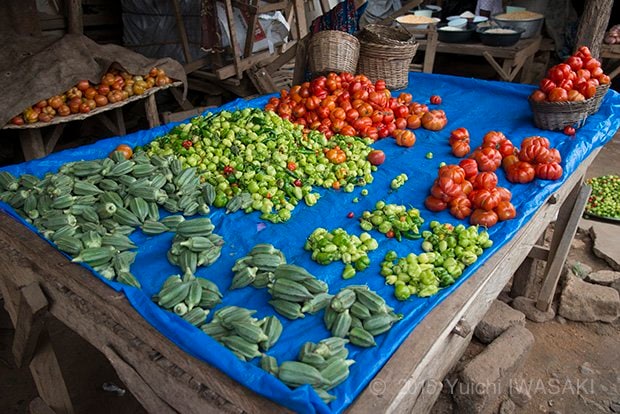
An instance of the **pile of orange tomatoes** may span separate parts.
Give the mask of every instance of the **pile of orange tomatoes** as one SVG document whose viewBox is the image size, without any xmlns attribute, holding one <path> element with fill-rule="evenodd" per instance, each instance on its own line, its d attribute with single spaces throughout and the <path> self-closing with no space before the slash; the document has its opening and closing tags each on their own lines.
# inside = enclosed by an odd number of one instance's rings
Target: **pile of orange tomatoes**
<svg viewBox="0 0 620 414">
<path fill-rule="evenodd" d="M 66 116 L 79 113 L 88 113 L 95 108 L 126 100 L 131 96 L 143 94 L 147 90 L 155 86 L 164 86 L 172 82 L 163 69 L 153 68 L 146 76 L 134 75 L 113 69 L 103 75 L 99 84 L 92 84 L 87 80 L 82 80 L 76 85 L 61 95 L 57 95 L 41 101 L 32 106 L 27 108 L 21 114 L 11 118 L 10 123 L 17 125 L 23 125 L 24 123 L 49 122 L 56 116 Z"/>
<path fill-rule="evenodd" d="M 375 140 L 391 136 L 398 138 L 399 145 L 412 146 L 416 136 L 410 131 L 404 134 L 394 131 L 401 131 L 423 127 L 435 131 L 443 128 L 448 122 L 443 110 L 429 110 L 427 105 L 412 101 L 412 94 L 402 93 L 397 97 L 393 97 L 382 79 L 374 83 L 365 76 L 343 72 L 339 74 L 333 73 L 315 78 L 309 82 L 293 86 L 289 91 L 282 90 L 279 97 L 272 97 L 265 106 L 266 110 L 273 111 L 283 118 L 311 129 L 321 131 L 328 138 L 335 134 L 368 137 Z"/>
</svg>

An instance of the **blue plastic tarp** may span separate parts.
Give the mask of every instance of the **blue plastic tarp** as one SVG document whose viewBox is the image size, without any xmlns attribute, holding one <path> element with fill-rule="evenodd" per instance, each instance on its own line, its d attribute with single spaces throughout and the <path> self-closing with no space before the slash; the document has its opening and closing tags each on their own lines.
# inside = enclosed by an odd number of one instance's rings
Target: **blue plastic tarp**
<svg viewBox="0 0 620 414">
<path fill-rule="evenodd" d="M 228 292 L 232 275 L 231 268 L 237 258 L 244 257 L 255 243 L 272 243 L 284 252 L 289 262 L 302 266 L 329 284 L 331 294 L 350 284 L 366 284 L 385 298 L 404 318 L 387 333 L 377 337 L 377 347 L 366 349 L 350 346 L 350 357 L 357 362 L 350 368 L 350 377 L 334 390 L 337 399 L 327 407 L 307 385 L 292 391 L 274 377 L 257 368 L 258 358 L 251 363 L 242 362 L 211 338 L 178 317 L 161 309 L 150 299 L 169 275 L 179 273 L 179 269 L 168 263 L 166 253 L 170 246 L 172 233 L 147 238 L 139 229 L 131 237 L 139 246 L 137 259 L 131 270 L 143 284 L 141 290 L 99 278 L 114 289 L 123 291 L 133 306 L 150 324 L 185 351 L 219 369 L 246 387 L 295 411 L 309 413 L 341 412 L 360 394 L 399 346 L 427 314 L 474 272 L 491 255 L 511 238 L 594 150 L 610 140 L 620 125 L 620 95 L 610 90 L 597 114 L 591 116 L 573 138 L 558 132 L 544 131 L 534 127 L 527 99 L 534 87 L 525 85 L 428 74 L 411 74 L 407 91 L 413 94 L 414 100 L 426 103 L 431 95 L 438 94 L 444 99 L 440 107 L 448 116 L 448 126 L 439 132 L 416 129 L 417 141 L 413 148 L 397 147 L 393 139 L 378 140 L 373 146 L 385 151 L 387 159 L 375 174 L 375 181 L 367 187 L 369 195 L 362 198 L 359 187 L 352 193 L 321 189 L 321 198 L 315 207 L 297 206 L 287 224 L 272 224 L 261 220 L 258 213 L 225 215 L 222 209 L 214 209 L 210 217 L 216 228 L 215 232 L 223 236 L 226 242 L 220 259 L 209 268 L 199 268 L 197 275 L 213 280 L 224 294 L 223 306 L 236 305 L 258 310 L 257 317 L 274 314 L 266 289 L 245 288 Z M 526 185 L 508 183 L 502 170 L 498 170 L 499 184 L 512 192 L 518 218 L 493 226 L 489 232 L 495 244 L 450 287 L 429 298 L 414 298 L 402 303 L 394 299 L 392 286 L 387 286 L 379 272 L 380 264 L 387 250 L 396 250 L 402 257 L 410 252 L 421 253 L 420 241 L 387 239 L 378 232 L 371 232 L 381 246 L 370 254 L 371 266 L 350 280 L 341 279 L 342 263 L 336 262 L 324 267 L 315 263 L 303 248 L 306 237 L 317 227 L 332 229 L 341 227 L 352 233 L 361 233 L 357 220 L 346 218 L 350 211 L 359 217 L 364 210 L 371 210 L 378 200 L 420 208 L 426 226 L 432 220 L 457 224 L 457 220 L 447 212 L 433 213 L 424 208 L 423 202 L 436 175 L 439 162 L 458 163 L 448 144 L 449 131 L 463 126 L 470 131 L 472 148 L 480 145 L 484 134 L 491 130 L 500 130 L 518 146 L 526 136 L 545 135 L 562 154 L 563 178 L 555 182 L 538 180 Z M 91 145 L 52 154 L 45 158 L 3 168 L 16 175 L 30 173 L 40 176 L 69 161 L 104 157 L 119 144 L 143 145 L 166 132 L 171 124 L 125 136 L 103 140 Z M 280 316 L 285 332 L 270 352 L 279 362 L 295 359 L 302 344 L 307 341 L 316 342 L 331 335 L 324 327 L 321 313 L 291 322 Z M 264 106 L 268 96 L 246 101 L 238 100 L 223 106 L 217 110 Z M 396 191 L 390 191 L 389 182 L 403 171 L 410 177 L 405 185 Z M 9 206 L 2 205 L 3 210 L 15 215 Z M 424 157 L 429 151 L 435 155 L 431 160 Z M 357 196 L 360 203 L 351 202 Z"/>
</svg>

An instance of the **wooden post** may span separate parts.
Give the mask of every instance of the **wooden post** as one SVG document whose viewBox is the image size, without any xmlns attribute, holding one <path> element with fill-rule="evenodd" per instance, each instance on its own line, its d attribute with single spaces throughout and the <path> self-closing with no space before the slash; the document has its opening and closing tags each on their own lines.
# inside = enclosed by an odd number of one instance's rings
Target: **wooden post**
<svg viewBox="0 0 620 414">
<path fill-rule="evenodd" d="M 83 34 L 83 15 L 82 4 L 81 0 L 64 0 L 67 19 L 67 33 L 72 34 Z"/>
<path fill-rule="evenodd" d="M 558 212 L 558 218 L 555 225 L 555 230 L 560 233 L 554 233 L 550 249 L 549 259 L 545 268 L 545 277 L 536 305 L 538 309 L 544 312 L 548 311 L 551 305 L 560 276 L 580 219 L 591 192 L 591 186 L 583 186 L 580 182 L 573 190 Z"/>
<path fill-rule="evenodd" d="M 613 0 L 587 0 L 580 21 L 578 29 L 575 47 L 586 46 L 590 48 L 593 57 L 599 58 L 601 46 L 610 17 L 613 4 Z"/>
<path fill-rule="evenodd" d="M 46 155 L 44 142 L 43 141 L 41 130 L 38 128 L 28 128 L 19 131 L 19 135 L 21 147 L 26 161 L 34 159 L 43 157 Z"/>
<path fill-rule="evenodd" d="M 160 125 L 159 116 L 158 112 L 155 98 L 154 94 L 150 94 L 145 101 L 145 111 L 148 124 L 150 128 L 152 128 Z"/>
<path fill-rule="evenodd" d="M 46 404 L 50 408 L 57 414 L 73 414 L 74 410 L 55 354 L 47 331 L 43 330 L 39 338 L 39 342 L 35 353 L 30 364 L 30 370 L 40 397 Z"/>
<path fill-rule="evenodd" d="M 33 283 L 20 289 L 20 294 L 18 308 L 18 312 L 15 327 L 15 333 L 12 350 L 16 363 L 17 367 L 21 367 L 25 364 L 29 363 L 35 350 L 40 333 L 43 328 L 45 319 L 44 317 L 48 309 L 48 302 L 37 283 Z"/>
<path fill-rule="evenodd" d="M 174 10 L 177 28 L 178 34 L 181 41 L 182 46 L 186 65 L 192 61 L 192 57 L 190 51 L 188 37 L 187 35 L 178 0 L 170 0 L 172 4 Z"/>
</svg>

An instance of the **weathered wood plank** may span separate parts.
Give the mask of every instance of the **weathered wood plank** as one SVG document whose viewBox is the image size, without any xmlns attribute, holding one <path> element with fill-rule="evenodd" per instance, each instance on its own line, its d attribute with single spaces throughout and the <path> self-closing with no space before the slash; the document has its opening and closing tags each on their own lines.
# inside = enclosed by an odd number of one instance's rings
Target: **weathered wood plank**
<svg viewBox="0 0 620 414">
<path fill-rule="evenodd" d="M 55 414 L 53 410 L 49 408 L 49 407 L 40 397 L 36 397 L 30 402 L 29 407 L 29 413 L 32 414 Z"/>
<path fill-rule="evenodd" d="M 601 46 L 610 17 L 614 0 L 586 0 L 582 16 L 581 15 L 577 32 L 575 47 L 579 47 L 583 45 L 589 47 L 593 57 L 599 58 Z"/>
<path fill-rule="evenodd" d="M 20 289 L 20 296 L 18 308 L 18 312 L 12 349 L 17 367 L 21 367 L 30 362 L 34 353 L 40 334 L 45 322 L 45 315 L 48 309 L 48 302 L 37 283 L 33 283 Z"/>
<path fill-rule="evenodd" d="M 39 395 L 49 408 L 58 414 L 72 414 L 74 411 L 62 374 L 47 331 L 43 330 L 39 337 L 39 342 L 30 364 L 30 370 Z"/>
<path fill-rule="evenodd" d="M 66 15 L 67 19 L 67 33 L 72 34 L 83 34 L 83 30 L 84 26 L 83 19 L 82 0 L 64 0 L 65 10 Z"/>
<path fill-rule="evenodd" d="M 43 157 L 47 154 L 45 150 L 45 145 L 43 141 L 42 134 L 40 129 L 25 129 L 19 131 L 19 135 L 20 143 L 24 157 L 26 161 L 34 159 Z"/>
<path fill-rule="evenodd" d="M 545 277 L 536 305 L 539 310 L 546 312 L 550 309 L 558 282 L 565 262 L 567 257 L 580 220 L 591 192 L 591 186 L 583 186 L 580 181 L 572 191 L 570 196 L 560 209 L 556 223 L 556 229 L 561 230 L 557 235 L 559 240 L 556 249 L 552 252 L 553 258 L 547 262 L 545 269 Z M 572 195 L 577 191 L 577 196 L 574 203 Z M 555 232 L 553 239 L 557 238 Z"/>
<path fill-rule="evenodd" d="M 186 30 L 185 25 L 178 0 L 170 0 L 173 7 L 176 23 L 177 29 L 177 33 L 180 39 L 186 64 L 192 62 L 192 58 L 189 45 L 189 42 Z"/>
<path fill-rule="evenodd" d="M 145 101 L 145 112 L 149 128 L 153 128 L 160 125 L 159 116 L 156 101 L 154 95 L 150 95 Z"/>
</svg>

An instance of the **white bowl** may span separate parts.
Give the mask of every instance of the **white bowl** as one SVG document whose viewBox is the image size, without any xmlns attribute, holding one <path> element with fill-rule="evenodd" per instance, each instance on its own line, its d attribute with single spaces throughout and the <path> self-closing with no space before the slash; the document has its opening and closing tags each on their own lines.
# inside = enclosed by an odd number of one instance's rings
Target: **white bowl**
<svg viewBox="0 0 620 414">
<path fill-rule="evenodd" d="M 482 16 L 475 16 L 472 22 L 476 24 L 488 21 L 488 17 Z"/>
<path fill-rule="evenodd" d="M 463 18 L 457 18 L 459 19 L 454 19 L 449 21 L 448 24 L 448 26 L 460 28 L 464 28 L 463 29 L 467 26 L 468 20 Z"/>
<path fill-rule="evenodd" d="M 432 15 L 433 11 L 429 9 L 425 9 L 421 10 L 417 10 L 412 14 L 419 16 L 432 17 Z"/>
<path fill-rule="evenodd" d="M 457 15 L 458 16 L 450 16 L 445 19 L 448 21 L 453 21 L 451 20 L 461 19 L 461 17 Z"/>
</svg>

